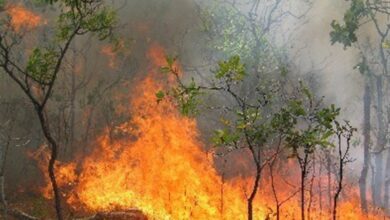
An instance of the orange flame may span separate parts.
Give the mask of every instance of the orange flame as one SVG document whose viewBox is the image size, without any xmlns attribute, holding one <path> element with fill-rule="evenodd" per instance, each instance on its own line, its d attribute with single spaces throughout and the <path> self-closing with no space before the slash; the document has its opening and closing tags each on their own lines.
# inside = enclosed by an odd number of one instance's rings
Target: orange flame
<svg viewBox="0 0 390 220">
<path fill-rule="evenodd" d="M 59 184 L 63 191 L 67 188 L 71 189 L 68 194 L 64 195 L 68 205 L 76 211 L 84 212 L 111 211 L 132 208 L 137 208 L 144 212 L 151 219 L 195 219 L 200 220 L 225 219 L 229 220 L 246 219 L 247 208 L 246 199 L 248 194 L 245 189 L 251 186 L 252 179 L 246 178 L 236 178 L 226 181 L 218 174 L 208 154 L 203 151 L 203 144 L 200 140 L 196 121 L 180 115 L 174 104 L 167 99 L 157 104 L 155 92 L 164 88 L 157 78 L 157 73 L 151 73 L 147 77 L 137 84 L 129 101 L 132 107 L 128 114 L 132 115 L 132 120 L 120 125 L 116 128 L 120 138 L 112 139 L 108 130 L 98 139 L 98 143 L 93 152 L 83 160 L 78 168 L 80 175 L 76 174 L 76 166 L 72 163 L 68 164 L 60 163 L 57 167 L 57 176 Z M 269 193 L 269 180 L 265 180 L 254 204 L 254 219 L 275 219 L 273 196 Z M 359 212 L 358 199 L 340 203 L 340 219 L 367 219 Z M 299 199 L 294 197 L 282 207 L 281 219 L 299 219 Z M 165 64 L 165 56 L 164 49 L 156 44 L 152 48 L 147 55 L 155 68 Z M 280 176 L 283 171 L 275 171 L 275 178 L 276 186 L 280 189 L 285 189 L 278 196 L 288 197 L 288 191 L 291 187 L 287 186 Z M 321 213 L 317 210 L 312 213 L 312 219 L 330 219 L 329 213 Z M 291 171 L 293 163 L 289 161 L 289 168 L 288 172 L 293 178 L 297 177 Z M 373 216 L 369 219 L 380 219 Z"/>
<path fill-rule="evenodd" d="M 108 133 L 100 137 L 100 144 L 92 154 L 84 160 L 81 174 L 78 179 L 74 194 L 68 198 L 68 202 L 73 208 L 80 207 L 93 211 L 106 211 L 131 207 L 136 207 L 140 209 L 150 217 L 158 219 L 221 219 L 220 206 L 221 202 L 220 187 L 222 183 L 220 178 L 205 154 L 201 149 L 202 144 L 199 140 L 195 121 L 181 116 L 171 102 L 156 103 L 155 91 L 161 86 L 149 75 L 132 94 L 143 94 L 131 100 L 133 120 L 118 128 L 137 139 L 133 141 L 128 139 L 116 141 L 110 140 Z M 227 215 L 243 219 L 245 215 L 245 204 L 239 191 L 233 188 L 228 191 L 224 198 L 236 204 L 225 210 Z M 262 215 L 260 209 L 258 215 Z"/>
<path fill-rule="evenodd" d="M 108 57 L 108 66 L 113 69 L 116 69 L 117 67 L 117 52 L 112 45 L 106 45 L 102 47 L 101 52 L 103 54 Z"/>
<path fill-rule="evenodd" d="M 41 17 L 33 12 L 30 11 L 24 7 L 20 5 L 13 5 L 7 7 L 7 12 L 11 18 L 10 24 L 14 29 L 17 33 L 18 32 L 23 28 L 24 28 L 28 30 L 32 29 L 38 26 L 42 21 Z"/>
</svg>

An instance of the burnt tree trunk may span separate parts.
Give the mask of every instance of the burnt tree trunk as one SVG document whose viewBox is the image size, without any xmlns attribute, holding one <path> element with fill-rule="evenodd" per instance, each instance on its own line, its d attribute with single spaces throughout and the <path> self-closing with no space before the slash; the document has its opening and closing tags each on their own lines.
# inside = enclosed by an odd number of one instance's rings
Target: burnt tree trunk
<svg viewBox="0 0 390 220">
<path fill-rule="evenodd" d="M 364 113 L 363 130 L 363 136 L 364 140 L 363 145 L 363 153 L 364 159 L 363 166 L 359 180 L 360 196 L 360 202 L 361 208 L 364 213 L 368 213 L 367 196 L 367 178 L 369 166 L 370 158 L 369 148 L 370 146 L 370 131 L 371 103 L 371 92 L 370 87 L 368 82 L 367 81 L 365 86 L 364 93 L 364 97 L 363 102 L 364 100 L 363 108 Z"/>
</svg>

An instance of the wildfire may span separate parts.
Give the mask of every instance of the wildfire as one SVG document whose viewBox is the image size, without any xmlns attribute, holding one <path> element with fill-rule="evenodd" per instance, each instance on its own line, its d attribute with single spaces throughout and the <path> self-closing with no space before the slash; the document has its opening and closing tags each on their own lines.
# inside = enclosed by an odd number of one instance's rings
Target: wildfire
<svg viewBox="0 0 390 220">
<path fill-rule="evenodd" d="M 42 22 L 42 18 L 38 15 L 30 11 L 24 7 L 20 5 L 13 5 L 7 7 L 7 12 L 11 18 L 10 24 L 14 29 L 17 33 L 18 32 L 23 28 L 30 29 L 32 29 L 36 27 Z"/>
<path fill-rule="evenodd" d="M 163 83 L 159 82 L 158 71 L 151 73 L 139 83 L 133 91 L 129 102 L 132 107 L 129 111 L 132 119 L 116 128 L 116 132 L 121 134 L 121 138 L 111 139 L 108 131 L 101 135 L 93 152 L 85 158 L 77 169 L 75 164 L 60 163 L 56 170 L 59 185 L 62 189 L 70 187 L 69 193 L 64 196 L 68 204 L 73 210 L 83 212 L 111 211 L 138 208 L 151 219 L 195 219 L 200 220 L 225 219 L 229 220 L 246 219 L 246 195 L 245 186 L 251 185 L 251 180 L 247 178 L 236 178 L 225 182 L 217 172 L 211 159 L 203 150 L 203 144 L 200 140 L 196 121 L 180 115 L 174 104 L 168 100 L 157 103 L 155 94 L 159 89 L 163 89 Z M 255 219 L 273 219 L 275 214 L 272 210 L 274 203 L 272 196 L 261 191 L 256 199 L 254 214 Z M 340 209 L 343 214 L 339 219 L 364 219 L 359 213 L 359 207 L 357 202 L 347 202 L 340 205 Z M 299 219 L 299 200 L 294 198 L 282 207 L 282 219 Z M 155 69 L 165 64 L 165 52 L 158 44 L 152 46 L 148 56 Z M 289 189 L 280 178 L 275 178 L 280 188 Z M 261 186 L 269 191 L 268 180 Z M 324 213 L 323 220 L 331 217 Z M 315 213 L 311 216 L 318 217 L 320 213 Z"/>
<path fill-rule="evenodd" d="M 117 67 L 117 53 L 113 47 L 112 45 L 106 45 L 104 46 L 103 46 L 100 52 L 108 57 L 108 66 L 113 69 L 116 69 Z"/>
<path fill-rule="evenodd" d="M 137 95 L 132 97 L 131 103 L 133 120 L 120 128 L 123 131 L 137 137 L 134 141 L 126 139 L 118 141 L 111 141 L 107 133 L 100 138 L 100 144 L 92 154 L 84 160 L 74 195 L 68 198 L 68 203 L 75 208 L 80 205 L 89 210 L 94 211 L 122 209 L 130 207 L 136 207 L 140 209 L 150 217 L 157 219 L 221 219 L 220 207 L 221 203 L 220 191 L 221 181 L 204 152 L 201 149 L 202 144 L 199 140 L 195 121 L 191 119 L 180 116 L 173 104 L 167 101 L 157 104 L 155 93 L 162 86 L 154 80 L 152 76 L 147 76 L 132 93 Z M 226 210 L 230 215 L 239 218 L 244 218 L 245 203 L 241 200 L 241 196 L 236 190 L 232 190 L 228 200 L 235 201 L 236 205 Z M 150 53 L 152 61 L 158 61 L 159 50 L 158 47 Z"/>
</svg>

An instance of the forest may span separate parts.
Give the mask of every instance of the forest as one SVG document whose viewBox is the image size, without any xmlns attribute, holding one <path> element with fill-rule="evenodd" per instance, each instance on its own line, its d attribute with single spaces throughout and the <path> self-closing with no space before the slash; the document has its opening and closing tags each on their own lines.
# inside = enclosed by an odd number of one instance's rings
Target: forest
<svg viewBox="0 0 390 220">
<path fill-rule="evenodd" d="M 9 220 L 357 220 L 390 220 L 390 63 L 390 1 L 382 0 L 93 0 L 0 0 L 0 219 Z"/>
</svg>

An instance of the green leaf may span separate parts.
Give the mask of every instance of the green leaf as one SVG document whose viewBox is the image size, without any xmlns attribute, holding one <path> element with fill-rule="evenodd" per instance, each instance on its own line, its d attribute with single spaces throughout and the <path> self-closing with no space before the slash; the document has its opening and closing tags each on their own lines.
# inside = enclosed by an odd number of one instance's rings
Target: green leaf
<svg viewBox="0 0 390 220">
<path fill-rule="evenodd" d="M 171 68 L 167 66 L 162 66 L 164 67 L 160 67 L 160 71 L 165 74 L 170 73 L 171 72 Z"/>
<path fill-rule="evenodd" d="M 282 77 L 286 77 L 288 73 L 288 69 L 285 65 L 281 65 L 280 68 L 280 72 Z"/>
<path fill-rule="evenodd" d="M 239 56 L 232 56 L 228 61 L 224 61 L 219 63 L 219 67 L 215 75 L 216 79 L 225 78 L 230 79 L 238 81 L 242 80 L 246 74 L 244 64 L 241 63 L 240 58 Z"/>
<path fill-rule="evenodd" d="M 162 101 L 164 99 L 165 95 L 165 93 L 164 92 L 160 90 L 160 92 L 159 90 L 156 94 L 157 101 L 158 103 Z"/>
<path fill-rule="evenodd" d="M 176 57 L 168 57 L 170 56 L 166 57 L 166 61 L 168 65 L 168 67 L 171 67 L 172 68 L 175 61 L 176 61 Z"/>
<path fill-rule="evenodd" d="M 4 8 L 5 4 L 5 0 L 0 0 L 0 10 L 2 10 Z"/>
<path fill-rule="evenodd" d="M 45 84 L 51 83 L 53 77 L 53 73 L 58 55 L 54 50 L 50 49 L 43 49 L 37 48 L 33 50 L 32 54 L 29 58 L 26 69 L 27 72 L 31 78 L 40 83 Z"/>
<path fill-rule="evenodd" d="M 362 62 L 358 63 L 355 67 L 354 65 L 354 69 L 358 69 L 361 74 L 365 74 L 368 73 L 369 69 L 369 66 L 367 65 L 367 61 L 365 57 L 364 56 Z"/>
<path fill-rule="evenodd" d="M 337 42 L 343 44 L 345 48 L 350 46 L 357 41 L 357 37 L 356 32 L 359 27 L 360 19 L 364 17 L 368 14 L 365 4 L 363 0 L 352 0 L 350 8 L 345 12 L 343 20 L 345 22 L 342 24 L 334 20 L 333 20 L 331 24 L 332 30 L 330 33 L 331 43 L 333 44 Z"/>
<path fill-rule="evenodd" d="M 78 7 L 78 10 L 68 10 L 60 14 L 58 20 L 58 28 L 56 31 L 56 35 L 59 41 L 63 41 L 69 38 L 74 31 L 77 30 L 84 33 L 89 32 L 97 35 L 99 40 L 104 40 L 108 38 L 113 38 L 112 30 L 116 23 L 117 23 L 116 14 L 114 10 L 104 7 L 102 8 L 95 5 L 94 1 L 83 3 L 83 7 Z M 73 0 L 69 1 L 64 1 L 64 4 L 69 7 L 72 8 L 76 7 L 77 3 L 77 0 Z"/>
<path fill-rule="evenodd" d="M 386 49 L 390 49 L 390 41 L 386 40 L 382 43 L 382 48 Z"/>
<path fill-rule="evenodd" d="M 240 136 L 239 134 L 230 132 L 226 129 L 218 129 L 214 131 L 214 135 L 212 139 L 212 142 L 217 146 L 229 145 L 233 144 L 239 140 Z"/>
<path fill-rule="evenodd" d="M 293 115 L 298 116 L 305 116 L 306 114 L 306 112 L 303 106 L 303 105 L 302 101 L 298 100 L 293 100 L 290 102 L 289 109 L 289 110 Z"/>
</svg>

